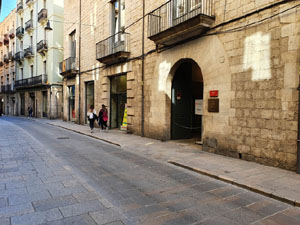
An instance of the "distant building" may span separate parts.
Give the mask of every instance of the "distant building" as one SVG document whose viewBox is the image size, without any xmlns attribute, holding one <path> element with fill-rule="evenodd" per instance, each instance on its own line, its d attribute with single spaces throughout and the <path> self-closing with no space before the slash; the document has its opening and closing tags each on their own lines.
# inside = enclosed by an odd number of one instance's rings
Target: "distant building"
<svg viewBox="0 0 300 225">
<path fill-rule="evenodd" d="M 15 79 L 15 64 L 14 60 L 15 48 L 15 29 L 16 23 L 15 10 L 12 10 L 8 16 L 0 24 L 0 80 L 1 84 L 0 91 L 0 113 L 7 115 L 17 115 L 16 105 L 15 86 L 14 87 Z"/>
<path fill-rule="evenodd" d="M 17 4 L 16 14 L 17 19 L 16 24 L 17 24 L 16 33 L 17 38 L 15 59 L 16 61 L 16 81 L 15 85 L 17 92 L 18 115 L 28 115 L 28 107 L 33 107 L 33 116 L 37 117 L 56 118 L 61 118 L 62 78 L 59 73 L 58 65 L 63 57 L 63 27 L 64 1 L 58 0 L 19 0 Z"/>
<path fill-rule="evenodd" d="M 110 1 L 70 1 L 66 0 L 65 17 L 65 59 L 61 64 L 61 73 L 64 77 L 64 119 L 87 124 L 86 113 L 92 103 L 98 111 L 103 103 L 109 108 L 109 124 L 111 128 L 119 128 L 123 119 L 125 104 L 127 105 L 128 130 L 133 133 L 163 140 L 193 138 L 202 142 L 204 150 L 274 166 L 295 170 L 297 158 L 298 93 L 299 77 L 298 71 L 299 65 L 300 37 L 299 33 L 300 17 L 295 1 L 284 2 L 272 1 L 229 1 L 225 5 L 223 0 L 187 0 L 167 1 L 163 0 L 145 1 L 145 17 L 143 21 L 143 1 L 114 0 Z M 81 2 L 81 19 L 79 22 L 79 6 Z"/>
</svg>

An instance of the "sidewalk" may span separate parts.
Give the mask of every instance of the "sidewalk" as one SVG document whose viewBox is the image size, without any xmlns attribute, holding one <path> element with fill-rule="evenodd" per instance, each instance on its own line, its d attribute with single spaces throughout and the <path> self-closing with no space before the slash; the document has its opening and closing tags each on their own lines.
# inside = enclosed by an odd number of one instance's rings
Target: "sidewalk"
<svg viewBox="0 0 300 225">
<path fill-rule="evenodd" d="M 99 132 L 99 129 L 95 129 L 93 134 L 89 132 L 89 127 L 57 120 L 41 120 L 37 119 L 36 121 L 66 129 L 120 146 L 127 151 L 128 151 L 158 160 L 166 161 L 175 165 L 230 183 L 250 190 L 281 201 L 300 207 L 300 176 L 293 172 L 266 166 L 255 163 L 227 157 L 201 151 L 201 146 L 190 144 L 186 144 L 173 141 L 163 142 L 149 138 L 145 138 L 115 130 L 111 130 L 107 132 Z"/>
</svg>

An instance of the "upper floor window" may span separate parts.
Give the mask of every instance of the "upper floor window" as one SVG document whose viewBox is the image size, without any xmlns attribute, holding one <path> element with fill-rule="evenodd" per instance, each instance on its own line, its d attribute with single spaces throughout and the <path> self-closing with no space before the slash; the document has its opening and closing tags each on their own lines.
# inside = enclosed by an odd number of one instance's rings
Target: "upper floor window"
<svg viewBox="0 0 300 225">
<path fill-rule="evenodd" d="M 125 0 L 114 0 L 116 1 L 112 1 L 112 34 L 115 34 L 121 31 L 123 28 L 125 24 Z"/>
<path fill-rule="evenodd" d="M 70 49 L 71 57 L 74 57 L 75 59 L 76 55 L 76 30 L 74 31 L 69 35 L 70 39 Z"/>
</svg>

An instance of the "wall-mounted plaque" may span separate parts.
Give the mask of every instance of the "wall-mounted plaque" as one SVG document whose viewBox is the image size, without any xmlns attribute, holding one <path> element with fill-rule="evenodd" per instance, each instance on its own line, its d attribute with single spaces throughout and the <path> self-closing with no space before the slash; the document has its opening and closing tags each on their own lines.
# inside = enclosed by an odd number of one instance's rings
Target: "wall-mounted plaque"
<svg viewBox="0 0 300 225">
<path fill-rule="evenodd" d="M 208 112 L 219 112 L 219 99 L 217 98 L 213 98 L 215 99 L 208 99 Z"/>
</svg>

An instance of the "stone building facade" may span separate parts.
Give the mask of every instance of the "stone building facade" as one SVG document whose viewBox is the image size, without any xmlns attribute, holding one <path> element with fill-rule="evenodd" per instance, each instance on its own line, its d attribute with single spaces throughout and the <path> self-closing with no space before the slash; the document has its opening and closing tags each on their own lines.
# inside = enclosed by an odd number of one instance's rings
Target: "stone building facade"
<svg viewBox="0 0 300 225">
<path fill-rule="evenodd" d="M 7 115 L 16 115 L 16 108 L 15 89 L 14 85 L 15 79 L 15 65 L 14 61 L 15 45 L 15 10 L 12 10 L 8 16 L 0 23 L 0 78 L 1 82 L 0 95 L 0 113 Z"/>
<path fill-rule="evenodd" d="M 68 86 L 75 85 L 75 100 L 74 121 L 86 123 L 86 111 L 92 103 L 98 110 L 102 104 L 108 105 L 111 129 L 120 126 L 125 104 L 127 105 L 128 132 L 164 140 L 194 138 L 202 141 L 204 150 L 287 169 L 295 170 L 297 158 L 298 93 L 299 77 L 300 9 L 296 1 L 280 1 L 276 0 L 262 1 L 247 0 L 243 1 L 202 0 L 154 1 L 146 1 L 143 8 L 143 1 L 106 1 L 86 0 L 68 10 L 75 10 L 76 19 L 69 13 L 65 21 L 77 24 L 69 29 L 65 28 L 65 41 L 76 28 L 76 56 L 80 53 L 80 75 L 75 71 L 72 79 L 65 81 L 64 102 L 69 98 Z M 67 113 L 69 105 L 64 103 L 64 119 L 70 118 Z M 70 56 L 69 52 L 65 54 L 65 58 Z M 81 7 L 81 18 L 78 23 L 80 11 Z"/>
<path fill-rule="evenodd" d="M 63 58 L 63 29 L 64 1 L 56 0 L 18 0 L 16 8 L 16 52 L 15 56 L 16 64 L 16 81 L 15 85 L 17 93 L 17 109 L 18 115 L 27 116 L 29 107 L 33 108 L 33 116 L 40 118 L 62 118 L 62 78 L 59 72 L 59 63 Z"/>
</svg>

